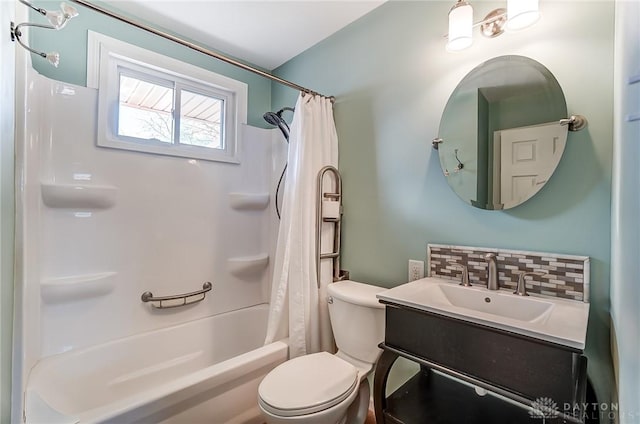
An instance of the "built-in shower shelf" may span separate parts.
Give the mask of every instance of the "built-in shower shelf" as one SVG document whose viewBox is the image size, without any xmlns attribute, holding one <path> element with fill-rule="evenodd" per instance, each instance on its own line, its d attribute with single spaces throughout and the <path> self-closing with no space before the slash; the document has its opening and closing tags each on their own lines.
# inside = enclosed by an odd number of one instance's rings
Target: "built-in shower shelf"
<svg viewBox="0 0 640 424">
<path fill-rule="evenodd" d="M 42 183 L 41 188 L 43 201 L 46 206 L 53 208 L 66 208 L 105 209 L 112 207 L 116 203 L 117 187 L 113 186 L 103 185 L 65 184 Z"/>
<path fill-rule="evenodd" d="M 269 193 L 251 193 L 237 192 L 233 192 L 229 194 L 229 198 L 230 204 L 233 209 L 240 210 L 263 210 L 268 206 L 269 202 Z"/>
<path fill-rule="evenodd" d="M 105 272 L 104 273 L 77 275 L 57 278 L 45 279 L 41 282 L 41 297 L 44 303 L 55 304 L 102 296 L 109 294 L 114 289 L 116 281 L 117 272 Z"/>
<path fill-rule="evenodd" d="M 231 274 L 241 277 L 258 273 L 264 270 L 268 266 L 269 260 L 269 255 L 265 253 L 252 256 L 238 257 L 228 258 L 228 269 Z"/>
</svg>

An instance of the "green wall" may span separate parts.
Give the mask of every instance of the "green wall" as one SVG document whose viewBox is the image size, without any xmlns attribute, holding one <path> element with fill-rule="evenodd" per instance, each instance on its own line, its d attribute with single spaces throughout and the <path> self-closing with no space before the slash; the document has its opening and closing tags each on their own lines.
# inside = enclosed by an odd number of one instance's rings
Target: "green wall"
<svg viewBox="0 0 640 424">
<path fill-rule="evenodd" d="M 61 57 L 59 68 L 54 68 L 45 60 L 35 56 L 32 60 L 33 66 L 38 72 L 50 78 L 86 87 L 87 61 L 87 30 L 91 30 L 183 61 L 247 83 L 249 87 L 248 110 L 248 123 L 253 126 L 267 127 L 261 116 L 271 107 L 271 83 L 268 79 L 233 66 L 154 35 L 80 6 L 73 3 L 80 13 L 60 31 L 32 29 L 30 33 L 31 40 L 30 45 L 37 50 L 46 52 L 58 51 Z M 38 1 L 37 6 L 56 11 L 60 1 Z M 46 23 L 46 18 L 32 11 L 31 22 Z M 107 8 L 117 13 L 125 15 L 116 8 L 111 1 Z M 95 2 L 103 6 L 104 2 Z M 175 32 L 164 29 L 168 32 L 175 34 Z"/>
<path fill-rule="evenodd" d="M 278 68 L 276 74 L 328 95 L 336 95 L 335 116 L 340 144 L 340 167 L 344 180 L 343 265 L 354 279 L 389 287 L 407 282 L 407 259 L 424 259 L 427 242 L 558 252 L 591 257 L 591 308 L 587 344 L 590 373 L 601 401 L 608 401 L 612 387 L 609 333 L 610 208 L 611 193 L 614 5 L 612 1 L 568 2 L 541 0 L 542 20 L 530 29 L 488 40 L 477 33 L 472 48 L 458 53 L 446 53 L 444 35 L 447 31 L 447 13 L 454 1 L 389 2 Z M 588 129 L 570 134 L 564 156 L 550 182 L 531 200 L 509 211 L 483 211 L 462 202 L 449 188 L 440 168 L 437 152 L 431 148 L 431 139 L 437 135 L 440 116 L 448 97 L 462 77 L 480 63 L 496 56 L 512 54 L 528 56 L 542 63 L 555 75 L 564 91 L 569 113 L 585 114 L 589 121 Z M 275 109 L 295 102 L 295 92 L 274 85 L 271 106 Z M 504 3 L 474 2 L 476 21 Z M 461 126 L 467 117 L 461 116 Z"/>
</svg>

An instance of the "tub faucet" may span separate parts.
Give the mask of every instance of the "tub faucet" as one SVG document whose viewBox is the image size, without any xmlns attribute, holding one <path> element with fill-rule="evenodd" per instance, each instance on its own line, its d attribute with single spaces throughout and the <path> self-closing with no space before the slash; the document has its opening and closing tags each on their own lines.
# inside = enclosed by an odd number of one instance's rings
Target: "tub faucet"
<svg viewBox="0 0 640 424">
<path fill-rule="evenodd" d="M 498 290 L 499 288 L 497 276 L 497 270 L 496 257 L 495 253 L 488 253 L 484 256 L 488 264 L 488 271 L 487 290 Z"/>
</svg>

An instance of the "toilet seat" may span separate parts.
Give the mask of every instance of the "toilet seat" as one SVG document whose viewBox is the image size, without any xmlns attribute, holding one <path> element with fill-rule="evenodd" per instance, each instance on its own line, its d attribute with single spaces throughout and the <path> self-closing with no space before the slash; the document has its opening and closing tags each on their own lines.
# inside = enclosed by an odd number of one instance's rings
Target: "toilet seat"
<svg viewBox="0 0 640 424">
<path fill-rule="evenodd" d="M 288 417 L 310 414 L 330 408 L 345 400 L 357 389 L 359 382 L 357 369 L 351 364 L 327 352 L 321 352 L 292 359 L 278 366 L 264 378 L 258 389 L 260 406 L 266 411 L 277 416 Z"/>
</svg>

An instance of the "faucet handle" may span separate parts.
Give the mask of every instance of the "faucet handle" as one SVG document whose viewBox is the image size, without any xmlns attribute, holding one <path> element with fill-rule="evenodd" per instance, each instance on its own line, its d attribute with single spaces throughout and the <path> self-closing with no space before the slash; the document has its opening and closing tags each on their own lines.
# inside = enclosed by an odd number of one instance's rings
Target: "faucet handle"
<svg viewBox="0 0 640 424">
<path fill-rule="evenodd" d="M 462 272 L 462 276 L 461 280 L 460 285 L 467 287 L 471 287 L 469 280 L 468 268 L 466 265 L 453 261 L 448 261 L 446 262 L 450 264 L 461 268 Z"/>
<path fill-rule="evenodd" d="M 526 290 L 525 277 L 528 275 L 535 275 L 540 276 L 546 274 L 543 272 L 523 271 L 518 272 L 519 276 L 516 290 L 512 293 L 521 296 L 529 296 Z"/>
</svg>

